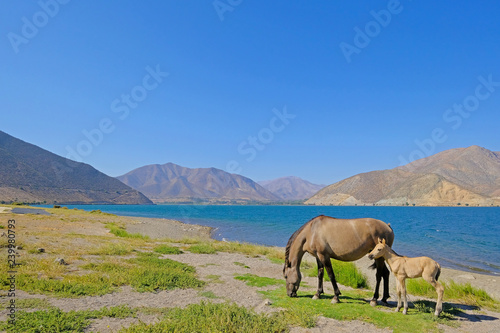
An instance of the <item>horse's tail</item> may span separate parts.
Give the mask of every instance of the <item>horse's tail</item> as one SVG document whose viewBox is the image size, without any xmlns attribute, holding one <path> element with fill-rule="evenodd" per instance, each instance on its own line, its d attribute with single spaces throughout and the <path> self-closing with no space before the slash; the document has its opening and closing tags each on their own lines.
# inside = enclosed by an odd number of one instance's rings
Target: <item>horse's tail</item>
<svg viewBox="0 0 500 333">
<path fill-rule="evenodd" d="M 376 269 L 377 268 L 376 263 L 375 261 L 373 264 L 368 267 L 371 269 Z"/>
<path fill-rule="evenodd" d="M 435 278 L 436 280 L 437 281 L 441 273 L 441 268 L 439 264 L 437 264 L 437 269 L 438 267 L 437 273 Z"/>
</svg>

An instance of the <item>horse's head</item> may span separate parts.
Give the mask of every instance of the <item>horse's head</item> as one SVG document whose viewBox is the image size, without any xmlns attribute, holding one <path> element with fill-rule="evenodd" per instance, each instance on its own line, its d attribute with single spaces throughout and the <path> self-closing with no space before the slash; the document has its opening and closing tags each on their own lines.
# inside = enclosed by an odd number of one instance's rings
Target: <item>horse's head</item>
<svg viewBox="0 0 500 333">
<path fill-rule="evenodd" d="M 388 246 L 386 243 L 385 239 L 380 239 L 379 237 L 378 241 L 379 241 L 377 245 L 375 247 L 368 255 L 369 259 L 376 259 L 382 257 L 386 254 Z"/>
<path fill-rule="evenodd" d="M 285 264 L 283 271 L 284 278 L 286 279 L 286 283 L 287 295 L 291 297 L 296 297 L 297 295 L 297 291 L 299 288 L 301 280 L 301 274 L 299 270 L 297 264 L 292 267 L 291 263 L 287 261 Z"/>
</svg>

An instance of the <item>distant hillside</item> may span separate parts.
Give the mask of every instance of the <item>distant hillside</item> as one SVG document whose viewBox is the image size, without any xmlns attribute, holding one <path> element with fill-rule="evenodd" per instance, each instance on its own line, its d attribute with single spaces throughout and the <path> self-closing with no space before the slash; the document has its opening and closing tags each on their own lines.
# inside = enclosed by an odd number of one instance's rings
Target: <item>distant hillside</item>
<svg viewBox="0 0 500 333">
<path fill-rule="evenodd" d="M 449 205 L 474 205 L 487 206 L 500 204 L 500 154 L 477 146 L 466 148 L 451 149 L 420 160 L 415 161 L 407 165 L 388 170 L 375 171 L 359 174 L 326 187 L 308 200 L 305 204 L 322 205 L 402 205 L 411 204 L 428 206 Z"/>
<path fill-rule="evenodd" d="M 153 203 L 142 194 L 117 180 L 100 172 L 89 165 L 68 160 L 34 145 L 20 140 L 0 131 L 0 201 L 9 202 L 13 201 L 76 204 L 102 203 L 107 204 L 150 204 Z"/>
<path fill-rule="evenodd" d="M 291 176 L 289 177 L 285 177 L 272 180 L 257 182 L 262 186 L 269 191 L 277 196 L 282 200 L 287 201 L 308 199 L 325 186 L 314 184 L 295 176 Z"/>
<path fill-rule="evenodd" d="M 280 200 L 279 198 L 250 179 L 236 174 L 231 174 L 219 169 L 213 168 L 199 168 L 193 169 L 184 167 L 171 163 L 160 165 L 156 164 L 141 167 L 117 178 L 124 183 L 140 191 L 153 201 L 158 203 L 163 202 L 177 202 L 199 200 L 218 202 L 225 201 L 229 202 L 236 201 L 262 201 L 267 202 Z"/>
</svg>

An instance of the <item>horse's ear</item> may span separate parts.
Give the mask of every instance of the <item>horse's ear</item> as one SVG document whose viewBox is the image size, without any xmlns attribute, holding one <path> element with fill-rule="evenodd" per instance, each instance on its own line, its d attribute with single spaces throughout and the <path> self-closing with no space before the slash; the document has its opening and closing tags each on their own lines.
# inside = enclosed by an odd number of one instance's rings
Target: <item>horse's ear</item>
<svg viewBox="0 0 500 333">
<path fill-rule="evenodd" d="M 382 244 L 384 244 L 385 246 L 386 242 L 385 238 L 383 239 L 382 240 Z"/>
<path fill-rule="evenodd" d="M 378 243 L 382 243 L 382 240 L 379 236 L 378 241 Z"/>
</svg>

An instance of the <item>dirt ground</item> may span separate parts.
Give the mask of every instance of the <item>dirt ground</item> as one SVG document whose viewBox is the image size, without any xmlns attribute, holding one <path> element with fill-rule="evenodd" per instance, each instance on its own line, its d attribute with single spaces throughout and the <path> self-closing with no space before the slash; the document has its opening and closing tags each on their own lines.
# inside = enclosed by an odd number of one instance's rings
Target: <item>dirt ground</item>
<svg viewBox="0 0 500 333">
<path fill-rule="evenodd" d="M 276 311 L 260 293 L 258 287 L 247 286 L 245 282 L 234 279 L 234 276 L 248 273 L 282 280 L 282 265 L 275 263 L 264 257 L 251 257 L 238 253 L 194 254 L 187 251 L 179 255 L 165 255 L 165 257 L 194 266 L 200 279 L 209 282 L 202 291 L 193 289 L 164 291 L 153 293 L 139 293 L 128 287 L 123 287 L 117 292 L 100 296 L 90 296 L 78 298 L 59 298 L 42 295 L 33 295 L 19 290 L 16 295 L 18 299 L 38 298 L 45 299 L 52 305 L 66 311 L 74 310 L 97 309 L 107 306 L 127 305 L 131 307 L 182 307 L 205 300 L 216 303 L 230 301 L 262 313 Z M 154 238 L 169 238 L 173 239 L 194 238 L 209 239 L 210 228 L 185 224 L 175 221 L 159 219 L 117 217 L 119 221 L 126 224 L 127 231 L 132 233 L 139 232 Z M 460 328 L 454 328 L 446 326 L 439 327 L 445 332 L 469 332 L 480 333 L 500 331 L 500 313 L 483 310 L 478 311 L 464 306 L 464 314 L 460 319 Z M 317 332 L 391 332 L 387 329 L 380 329 L 371 324 L 360 321 L 339 321 L 319 316 L 316 327 L 311 329 L 291 328 L 293 333 Z M 474 286 L 483 289 L 500 300 L 500 285 L 496 277 L 447 269 L 443 269 L 441 280 L 453 279 L 457 282 L 469 282 Z M 121 328 L 140 321 L 150 323 L 158 320 L 152 315 L 139 315 L 139 317 L 122 319 L 108 318 L 94 320 L 85 332 L 116 332 Z M 55 228 L 61 223 L 59 217 L 52 220 L 45 219 L 42 227 L 32 215 L 11 215 L 8 210 L 3 210 L 5 215 L 0 215 L 2 221 L 13 216 L 21 223 L 31 224 L 29 235 L 38 229 L 46 231 Z M 98 235 L 106 234 L 106 229 L 96 227 L 96 223 L 77 222 L 70 224 L 79 233 Z M 369 279 L 370 285 L 374 285 L 374 271 L 367 269 L 371 263 L 369 259 L 364 258 L 356 263 Z M 310 286 L 316 286 L 316 278 L 304 277 L 303 282 Z M 330 284 L 325 282 L 325 294 L 334 294 Z M 391 294 L 390 304 L 395 305 L 395 294 L 394 289 Z M 6 320 L 7 311 L 0 312 L 0 320 Z M 409 301 L 414 301 L 420 298 L 409 295 Z M 392 277 L 391 287 L 395 289 L 395 282 Z M 210 299 L 202 296 L 211 293 Z M 340 286 L 341 290 L 348 287 Z"/>
</svg>

